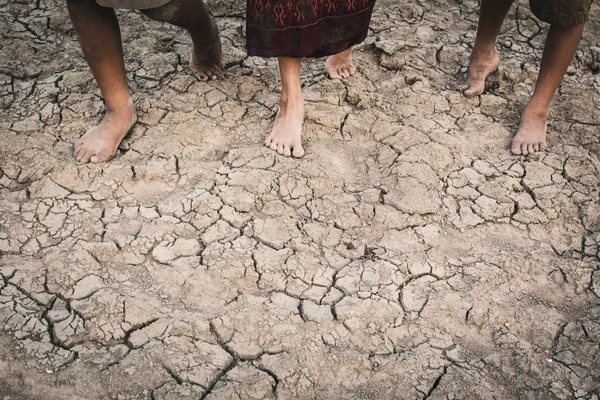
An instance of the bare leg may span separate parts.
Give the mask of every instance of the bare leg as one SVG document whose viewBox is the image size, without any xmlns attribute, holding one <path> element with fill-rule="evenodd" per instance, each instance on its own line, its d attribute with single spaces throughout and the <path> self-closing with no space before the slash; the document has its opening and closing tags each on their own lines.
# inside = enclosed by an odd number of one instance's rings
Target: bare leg
<svg viewBox="0 0 600 400">
<path fill-rule="evenodd" d="M 275 120 L 274 126 L 271 133 L 266 140 L 264 144 L 282 155 L 288 156 L 301 157 L 305 154 L 301 142 L 302 125 L 304 117 L 303 100 L 300 77 L 301 59 L 295 58 L 280 57 L 278 60 L 282 82 L 282 92 L 280 100 L 280 108 Z"/>
<path fill-rule="evenodd" d="M 196 77 L 200 80 L 205 81 L 223 76 L 223 68 L 220 39 L 217 26 L 202 0 L 172 0 L 171 2 L 161 7 L 151 9 L 141 10 L 144 14 L 153 19 L 160 21 L 167 22 L 185 29 L 190 33 L 193 43 L 193 47 L 191 59 L 189 64 L 190 68 Z"/>
<path fill-rule="evenodd" d="M 489 74 L 497 69 L 499 62 L 499 58 L 495 46 L 496 40 L 504 20 L 514 0 L 482 0 L 477 33 L 467 74 L 466 83 L 461 88 L 466 97 L 472 97 L 483 93 L 485 86 L 485 79 Z"/>
<path fill-rule="evenodd" d="M 552 25 L 548 34 L 545 46 L 540 69 L 534 93 L 524 110 L 522 114 L 519 129 L 512 141 L 511 148 L 512 153 L 517 155 L 521 154 L 525 155 L 546 149 L 546 127 L 551 101 L 571 62 L 581 40 L 584 24 L 572 27 L 563 27 Z"/>
<path fill-rule="evenodd" d="M 355 74 L 356 68 L 352 61 L 351 54 L 352 48 L 329 57 L 328 58 L 325 64 L 325 70 L 329 75 L 331 79 L 344 79 L 349 77 Z"/>
<path fill-rule="evenodd" d="M 76 159 L 85 164 L 90 161 L 95 163 L 107 161 L 114 155 L 119 144 L 136 120 L 136 111 L 127 86 L 119 26 L 113 9 L 98 6 L 94 0 L 67 0 L 68 9 L 86 59 L 100 88 L 106 104 L 106 111 L 104 117 L 99 125 L 89 130 L 76 144 Z"/>
</svg>

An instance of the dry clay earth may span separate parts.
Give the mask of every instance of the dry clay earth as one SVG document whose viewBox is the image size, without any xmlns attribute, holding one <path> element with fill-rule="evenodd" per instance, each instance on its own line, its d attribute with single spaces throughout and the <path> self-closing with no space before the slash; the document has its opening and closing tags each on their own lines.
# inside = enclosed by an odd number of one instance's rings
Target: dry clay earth
<svg viewBox="0 0 600 400">
<path fill-rule="evenodd" d="M 104 165 L 78 165 L 73 158 L 73 142 L 102 116 L 103 103 L 76 40 L 62 0 L 1 1 L 0 87 L 2 104 L 0 152 L 0 395 L 5 399 L 169 399 L 598 399 L 600 395 L 600 162 L 600 6 L 594 5 L 581 47 L 555 100 L 549 126 L 551 148 L 546 153 L 522 158 L 511 156 L 506 149 L 534 83 L 547 27 L 534 20 L 525 2 L 512 10 L 498 44 L 504 60 L 487 93 L 469 101 L 456 90 L 465 71 L 477 21 L 476 1 L 379 0 L 368 40 L 356 50 L 359 74 L 343 83 L 325 79 L 322 60 L 306 61 L 302 72 L 307 103 L 306 159 L 280 158 L 262 145 L 276 111 L 278 83 L 276 62 L 244 56 L 244 1 L 211 1 L 222 32 L 228 80 L 208 83 L 197 82 L 185 67 L 192 44 L 181 29 L 152 22 L 136 12 L 119 12 L 125 45 L 127 70 L 141 117 L 114 161 Z"/>
</svg>

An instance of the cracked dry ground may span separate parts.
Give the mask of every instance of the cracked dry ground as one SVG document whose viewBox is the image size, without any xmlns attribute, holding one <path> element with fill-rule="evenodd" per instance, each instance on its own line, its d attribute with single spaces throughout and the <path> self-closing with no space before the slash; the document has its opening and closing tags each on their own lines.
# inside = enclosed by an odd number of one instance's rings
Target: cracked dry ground
<svg viewBox="0 0 600 400">
<path fill-rule="evenodd" d="M 600 161 L 600 7 L 595 5 L 580 49 L 557 96 L 550 121 L 550 151 L 526 158 L 512 157 L 506 149 L 534 83 L 546 29 L 535 20 L 524 3 L 512 10 L 499 42 L 503 63 L 486 95 L 468 101 L 456 91 L 465 70 L 477 20 L 476 1 L 379 1 L 368 40 L 355 51 L 360 73 L 345 83 L 326 80 L 320 60 L 305 62 L 303 73 L 307 103 L 307 157 L 298 161 L 277 156 L 261 145 L 276 111 L 278 76 L 275 62 L 244 56 L 243 2 L 210 2 L 222 31 L 228 81 L 197 83 L 184 66 L 192 44 L 184 31 L 149 21 L 137 12 L 120 12 L 130 81 L 140 112 L 140 119 L 115 160 L 105 165 L 79 165 L 74 161 L 72 143 L 102 115 L 103 103 L 78 46 L 62 0 L 1 1 L 0 88 L 2 105 L 0 152 L 0 394 L 9 399 L 474 399 L 599 399 L 600 375 Z"/>
</svg>

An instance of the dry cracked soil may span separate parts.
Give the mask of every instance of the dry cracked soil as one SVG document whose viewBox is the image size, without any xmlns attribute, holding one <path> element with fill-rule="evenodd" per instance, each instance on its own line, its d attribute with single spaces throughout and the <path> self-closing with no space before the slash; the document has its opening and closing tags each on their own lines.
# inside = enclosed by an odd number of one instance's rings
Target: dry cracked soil
<svg viewBox="0 0 600 400">
<path fill-rule="evenodd" d="M 507 149 L 536 77 L 547 26 L 536 21 L 523 0 L 513 8 L 498 40 L 502 63 L 483 96 L 467 100 L 457 91 L 466 69 L 477 22 L 476 0 L 379 0 L 368 40 L 354 51 L 359 73 L 346 82 L 326 80 L 322 60 L 305 61 L 302 74 L 306 96 L 306 157 L 302 160 L 282 158 L 261 145 L 277 109 L 278 74 L 275 62 L 244 55 L 244 1 L 210 0 L 222 34 L 227 80 L 207 83 L 197 82 L 186 68 L 192 42 L 183 30 L 151 21 L 135 11 L 119 12 L 130 84 L 140 113 L 139 120 L 112 162 L 102 165 L 80 165 L 73 159 L 73 142 L 100 119 L 104 105 L 77 42 L 63 0 L 0 0 L 0 333 L 0 399 L 7 400 L 360 399 L 599 399 L 600 393 L 600 74 L 600 6 L 596 1 L 581 46 L 555 99 L 549 125 L 550 150 L 530 157 L 513 157 Z"/>
</svg>

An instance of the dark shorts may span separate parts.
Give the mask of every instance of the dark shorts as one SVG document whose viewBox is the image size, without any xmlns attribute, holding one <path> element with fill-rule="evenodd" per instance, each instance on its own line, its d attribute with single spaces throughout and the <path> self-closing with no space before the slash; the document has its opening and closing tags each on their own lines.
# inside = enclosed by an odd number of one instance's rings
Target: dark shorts
<svg viewBox="0 0 600 400">
<path fill-rule="evenodd" d="M 368 33 L 369 24 L 376 0 L 247 0 L 247 50 L 249 56 L 274 57 L 321 57 L 338 53 L 364 41 Z"/>
<path fill-rule="evenodd" d="M 566 27 L 576 26 L 586 22 L 589 16 L 589 11 L 593 0 L 530 0 L 530 6 L 533 14 L 542 21 L 555 25 Z"/>
<path fill-rule="evenodd" d="M 106 7 L 120 9 L 145 9 L 156 8 L 164 5 L 170 2 L 172 0 L 96 0 L 96 3 L 101 6 Z"/>
</svg>

